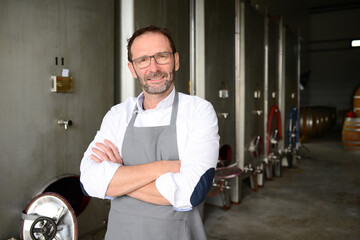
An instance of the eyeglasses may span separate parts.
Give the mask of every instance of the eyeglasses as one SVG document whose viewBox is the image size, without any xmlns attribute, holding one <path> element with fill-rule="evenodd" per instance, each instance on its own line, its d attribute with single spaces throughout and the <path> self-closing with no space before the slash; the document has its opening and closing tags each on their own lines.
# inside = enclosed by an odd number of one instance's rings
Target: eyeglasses
<svg viewBox="0 0 360 240">
<path fill-rule="evenodd" d="M 161 52 L 159 53 L 154 54 L 156 55 L 148 56 L 143 56 L 132 60 L 139 69 L 142 69 L 147 67 L 150 66 L 151 60 L 151 58 L 154 58 L 155 62 L 160 65 L 164 65 L 169 63 L 170 61 L 171 54 L 174 54 L 170 52 Z"/>
</svg>

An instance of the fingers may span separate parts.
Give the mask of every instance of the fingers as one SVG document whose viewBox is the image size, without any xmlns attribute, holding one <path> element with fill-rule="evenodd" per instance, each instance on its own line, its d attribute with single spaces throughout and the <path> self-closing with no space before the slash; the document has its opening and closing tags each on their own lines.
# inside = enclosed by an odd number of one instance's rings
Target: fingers
<svg viewBox="0 0 360 240">
<path fill-rule="evenodd" d="M 90 155 L 90 156 L 92 160 L 98 163 L 101 163 L 103 160 L 100 159 L 93 154 Z"/>
<path fill-rule="evenodd" d="M 105 144 L 103 143 L 95 143 L 96 147 L 93 147 L 92 150 L 97 156 L 93 155 L 92 154 L 91 159 L 98 163 L 102 162 L 103 161 L 111 161 L 117 163 L 123 164 L 122 158 L 121 158 L 117 147 L 112 143 L 108 140 L 104 140 Z"/>
<path fill-rule="evenodd" d="M 107 146 L 110 147 L 110 148 L 114 154 L 115 157 L 117 161 L 118 162 L 122 164 L 123 164 L 122 159 L 120 156 L 118 149 L 112 142 L 106 139 L 104 141 Z"/>
<path fill-rule="evenodd" d="M 110 158 L 104 149 L 104 146 L 102 146 L 98 143 L 94 144 L 98 147 L 101 148 L 99 149 L 94 147 L 93 146 L 92 150 L 98 157 L 99 158 L 103 161 L 105 160 L 106 161 L 111 161 Z M 99 150 L 101 149 L 102 149 L 103 150 Z"/>
</svg>

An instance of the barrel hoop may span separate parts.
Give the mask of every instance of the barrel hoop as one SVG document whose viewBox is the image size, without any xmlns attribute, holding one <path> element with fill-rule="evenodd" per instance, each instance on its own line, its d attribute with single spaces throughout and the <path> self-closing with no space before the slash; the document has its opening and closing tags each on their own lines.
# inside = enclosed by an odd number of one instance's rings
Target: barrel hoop
<svg viewBox="0 0 360 240">
<path fill-rule="evenodd" d="M 360 141 L 351 141 L 347 140 L 342 142 L 347 143 L 351 143 L 360 144 Z"/>
<path fill-rule="evenodd" d="M 344 149 L 349 150 L 358 150 L 359 149 L 360 151 L 360 146 L 358 147 L 353 147 L 348 146 L 344 147 Z"/>
<path fill-rule="evenodd" d="M 349 125 L 354 126 L 360 126 L 360 122 L 345 122 L 345 125 L 348 125 L 351 126 Z"/>
<path fill-rule="evenodd" d="M 360 118 L 346 118 L 345 121 L 347 123 L 360 123 Z"/>
<path fill-rule="evenodd" d="M 360 99 L 360 96 L 354 96 L 354 98 L 359 99 Z"/>
<path fill-rule="evenodd" d="M 343 130 L 347 131 L 360 132 L 360 129 L 347 128 L 345 127 L 344 126 Z"/>
</svg>

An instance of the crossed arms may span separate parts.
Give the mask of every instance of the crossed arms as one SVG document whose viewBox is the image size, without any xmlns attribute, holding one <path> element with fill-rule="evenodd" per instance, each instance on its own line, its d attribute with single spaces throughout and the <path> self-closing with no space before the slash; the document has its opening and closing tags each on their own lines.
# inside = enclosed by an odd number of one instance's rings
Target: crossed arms
<svg viewBox="0 0 360 240">
<path fill-rule="evenodd" d="M 168 172 L 179 172 L 180 168 L 180 161 L 157 161 L 149 163 L 131 166 L 123 166 L 119 167 L 112 179 L 105 194 L 110 197 L 116 197 L 124 195 L 128 195 L 134 198 L 151 203 L 161 205 L 170 205 L 170 202 L 167 200 L 160 194 L 155 185 L 155 180 L 160 176 Z M 99 148 L 92 147 L 92 151 L 97 155 L 91 154 L 90 158 L 94 161 L 100 163 L 103 161 L 108 161 L 123 164 L 123 161 L 119 154 L 118 148 L 108 140 L 104 139 L 104 143 L 98 143 L 94 144 Z"/>
</svg>

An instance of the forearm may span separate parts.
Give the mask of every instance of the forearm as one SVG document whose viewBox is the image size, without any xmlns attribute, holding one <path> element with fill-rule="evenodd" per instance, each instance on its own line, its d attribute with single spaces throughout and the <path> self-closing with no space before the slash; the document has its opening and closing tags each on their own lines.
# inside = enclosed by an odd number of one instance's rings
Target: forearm
<svg viewBox="0 0 360 240">
<path fill-rule="evenodd" d="M 180 161 L 156 161 L 154 162 L 148 163 L 140 165 L 128 166 L 123 166 L 118 168 L 115 174 L 110 182 L 106 192 L 106 196 L 114 197 L 124 195 L 134 191 L 156 180 L 160 176 L 165 173 L 170 172 L 175 172 L 179 171 L 180 165 Z"/>
<path fill-rule="evenodd" d="M 155 183 L 154 181 L 150 183 L 127 194 L 129 196 L 142 201 L 154 204 L 161 205 L 171 205 L 169 201 L 160 194 L 155 185 Z"/>
</svg>

